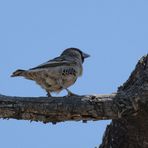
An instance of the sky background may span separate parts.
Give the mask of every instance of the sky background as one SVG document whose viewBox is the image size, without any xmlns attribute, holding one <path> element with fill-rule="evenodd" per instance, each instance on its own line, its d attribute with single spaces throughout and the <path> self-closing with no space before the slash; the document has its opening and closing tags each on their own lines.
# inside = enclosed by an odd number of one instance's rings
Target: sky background
<svg viewBox="0 0 148 148">
<path fill-rule="evenodd" d="M 18 68 L 27 69 L 33 67 L 57 56 L 66 48 L 71 47 L 76 47 L 90 54 L 91 58 L 87 59 L 84 65 L 84 75 L 70 88 L 74 93 L 81 94 L 106 94 L 116 92 L 118 86 L 119 86 L 125 82 L 134 68 L 139 58 L 148 53 L 148 0 L 88 0 L 12 0 L 0 0 L 0 78 L 0 93 L 2 94 L 14 96 L 45 96 L 46 93 L 38 86 L 34 82 L 26 80 L 22 78 L 10 78 L 11 73 Z M 111 121 L 103 121 L 89 122 L 85 124 L 81 122 L 70 122 L 60 123 L 56 125 L 25 121 L 9 120 L 0 120 L 0 147 L 5 148 L 60 148 L 93 148 L 101 143 L 102 137 L 106 126 Z M 65 95 L 64 91 L 59 95 Z"/>
</svg>

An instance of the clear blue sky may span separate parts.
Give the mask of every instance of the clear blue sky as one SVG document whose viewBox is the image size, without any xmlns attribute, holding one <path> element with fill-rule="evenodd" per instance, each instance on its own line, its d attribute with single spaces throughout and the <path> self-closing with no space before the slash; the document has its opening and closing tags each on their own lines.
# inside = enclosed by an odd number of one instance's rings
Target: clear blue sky
<svg viewBox="0 0 148 148">
<path fill-rule="evenodd" d="M 22 78 L 9 78 L 10 74 L 15 70 L 19 68 L 27 69 L 37 65 L 59 55 L 66 47 L 77 47 L 90 54 L 92 56 L 84 63 L 84 75 L 70 89 L 74 92 L 80 94 L 99 94 L 115 92 L 120 85 L 126 80 L 140 57 L 148 53 L 148 0 L 101 0 L 36 0 L 0 0 L 0 48 L 1 52 L 0 57 L 0 93 L 7 95 L 18 96 L 44 96 L 45 92 L 38 86 L 34 82 L 26 80 Z M 39 123 L 26 121 L 8 120 L 0 120 L 0 142 L 0 147 L 5 148 L 60 148 L 93 148 L 100 143 L 106 126 L 109 121 L 88 122 L 86 125 L 80 122 L 69 122 L 61 123 L 56 125 Z M 65 94 L 64 91 L 61 95 Z"/>
</svg>

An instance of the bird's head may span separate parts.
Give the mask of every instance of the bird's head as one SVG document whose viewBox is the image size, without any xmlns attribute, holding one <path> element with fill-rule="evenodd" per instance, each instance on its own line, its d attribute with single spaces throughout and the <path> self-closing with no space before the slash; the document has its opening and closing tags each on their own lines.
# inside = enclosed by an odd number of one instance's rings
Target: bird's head
<svg viewBox="0 0 148 148">
<path fill-rule="evenodd" d="M 62 55 L 67 56 L 68 56 L 72 58 L 77 58 L 81 60 L 83 64 L 85 58 L 91 57 L 90 56 L 90 55 L 83 52 L 79 49 L 77 48 L 68 48 L 64 50 L 61 55 L 64 56 Z"/>
</svg>

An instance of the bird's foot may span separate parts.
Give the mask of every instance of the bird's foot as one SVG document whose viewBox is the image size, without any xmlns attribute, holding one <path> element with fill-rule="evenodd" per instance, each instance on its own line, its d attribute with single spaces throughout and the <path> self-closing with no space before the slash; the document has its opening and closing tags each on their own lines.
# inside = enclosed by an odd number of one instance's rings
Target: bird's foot
<svg viewBox="0 0 148 148">
<path fill-rule="evenodd" d="M 80 96 L 76 94 L 71 92 L 70 90 L 66 89 L 66 90 L 68 93 L 68 95 L 64 97 L 78 96 Z"/>
<path fill-rule="evenodd" d="M 69 92 L 67 96 L 69 97 L 72 96 L 79 96 L 79 95 L 71 92 L 70 93 Z"/>
</svg>

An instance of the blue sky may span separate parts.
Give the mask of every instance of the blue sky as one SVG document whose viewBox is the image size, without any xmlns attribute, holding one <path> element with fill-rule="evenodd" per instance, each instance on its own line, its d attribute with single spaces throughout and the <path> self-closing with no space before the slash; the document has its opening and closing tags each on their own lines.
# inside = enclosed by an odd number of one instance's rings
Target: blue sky
<svg viewBox="0 0 148 148">
<path fill-rule="evenodd" d="M 66 48 L 71 47 L 77 47 L 90 54 L 91 56 L 84 64 L 84 75 L 69 89 L 78 94 L 102 94 L 115 92 L 120 85 L 126 81 L 138 60 L 142 56 L 148 53 L 148 0 L 126 0 L 122 1 L 116 0 L 103 0 L 105 1 L 97 0 L 61 0 L 27 0 L 23 1 L 17 0 L 6 0 L 4 1 L 0 0 L 0 47 L 1 51 L 0 58 L 0 93 L 7 95 L 18 96 L 44 96 L 45 92 L 38 86 L 34 82 L 26 80 L 22 78 L 10 78 L 10 74 L 15 70 L 19 68 L 26 69 L 30 68 L 57 56 Z M 60 147 L 65 148 L 93 148 L 100 143 L 105 129 L 109 121 L 105 121 L 89 122 L 86 124 L 79 122 L 70 122 L 60 123 L 56 125 L 39 123 L 26 121 L 8 120 L 0 120 L 0 129 L 1 133 L 0 138 L 1 140 L 0 147 L 7 148 L 34 148 L 56 148 Z M 65 95 L 64 91 L 59 95 Z"/>
</svg>

